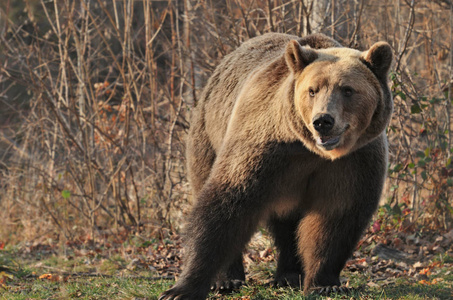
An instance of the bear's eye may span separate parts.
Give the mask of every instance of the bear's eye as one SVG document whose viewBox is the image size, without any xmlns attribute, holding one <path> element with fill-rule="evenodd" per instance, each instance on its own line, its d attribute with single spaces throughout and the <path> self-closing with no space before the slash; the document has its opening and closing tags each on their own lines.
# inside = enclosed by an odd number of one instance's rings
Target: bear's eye
<svg viewBox="0 0 453 300">
<path fill-rule="evenodd" d="M 316 96 L 315 95 L 315 91 L 311 88 L 309 88 L 309 95 L 312 97 Z"/>
<path fill-rule="evenodd" d="M 354 91 L 351 87 L 347 86 L 346 87 L 342 87 L 342 92 L 345 97 L 351 97 L 353 95 Z"/>
</svg>

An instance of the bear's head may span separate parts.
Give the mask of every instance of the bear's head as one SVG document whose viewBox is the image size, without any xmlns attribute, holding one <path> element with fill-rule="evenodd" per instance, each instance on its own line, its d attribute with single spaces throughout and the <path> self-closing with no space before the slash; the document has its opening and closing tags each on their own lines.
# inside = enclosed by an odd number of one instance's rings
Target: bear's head
<svg viewBox="0 0 453 300">
<path fill-rule="evenodd" d="M 343 156 L 363 146 L 381 134 L 389 122 L 393 108 L 392 98 L 388 85 L 388 74 L 393 61 L 393 55 L 391 47 L 386 42 L 379 42 L 375 44 L 368 50 L 363 52 L 348 48 L 330 48 L 317 50 L 307 47 L 303 47 L 296 41 L 291 41 L 286 48 L 285 59 L 292 75 L 293 90 L 291 95 L 296 113 L 303 122 L 303 131 L 298 133 L 308 148 L 322 156 L 333 160 Z"/>
</svg>

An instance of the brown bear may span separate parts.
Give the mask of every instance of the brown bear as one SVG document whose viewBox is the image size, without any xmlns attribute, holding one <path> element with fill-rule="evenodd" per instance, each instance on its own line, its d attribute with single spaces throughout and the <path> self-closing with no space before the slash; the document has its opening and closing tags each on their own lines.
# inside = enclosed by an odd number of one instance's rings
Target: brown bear
<svg viewBox="0 0 453 300">
<path fill-rule="evenodd" d="M 386 173 L 388 153 L 385 130 L 391 116 L 393 104 L 387 80 L 393 57 L 391 47 L 385 42 L 376 43 L 366 52 L 343 47 L 334 40 L 320 34 L 303 37 L 273 33 L 251 39 L 223 59 L 210 78 L 193 115 L 187 146 L 188 171 L 196 201 L 188 222 L 184 270 L 176 284 L 161 295 L 160 299 L 205 299 L 212 285 L 219 290 L 239 287 L 245 279 L 242 251 L 262 221 L 267 221 L 279 252 L 274 284 L 303 286 L 306 294 L 313 287 L 332 287 L 340 285 L 339 275 L 378 206 Z"/>
</svg>

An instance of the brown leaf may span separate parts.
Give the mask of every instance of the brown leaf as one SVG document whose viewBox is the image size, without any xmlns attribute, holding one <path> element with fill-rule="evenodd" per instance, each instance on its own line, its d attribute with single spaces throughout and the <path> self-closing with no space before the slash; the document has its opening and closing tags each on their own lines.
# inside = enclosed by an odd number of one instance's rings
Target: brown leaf
<svg viewBox="0 0 453 300">
<path fill-rule="evenodd" d="M 48 273 L 44 274 L 43 274 L 38 277 L 40 279 L 50 279 L 52 278 L 52 274 Z"/>
<path fill-rule="evenodd" d="M 419 272 L 419 274 L 424 275 L 429 275 L 431 274 L 430 270 L 432 269 L 428 267 L 423 269 Z"/>
<path fill-rule="evenodd" d="M 367 283 L 368 286 L 373 288 L 374 287 L 379 287 L 379 285 L 372 281 L 371 281 Z"/>
<path fill-rule="evenodd" d="M 374 233 L 378 232 L 381 228 L 381 222 L 380 220 L 376 220 L 372 226 L 372 230 L 370 230 Z"/>
<path fill-rule="evenodd" d="M 433 284 L 438 284 L 436 283 L 441 282 L 445 279 L 441 278 L 435 278 L 430 282 Z"/>
<path fill-rule="evenodd" d="M 48 273 L 44 274 L 43 273 L 40 277 L 39 275 L 39 279 L 47 280 L 53 282 L 65 281 L 65 279 L 61 276 Z M 66 280 L 67 282 L 67 277 Z"/>
</svg>

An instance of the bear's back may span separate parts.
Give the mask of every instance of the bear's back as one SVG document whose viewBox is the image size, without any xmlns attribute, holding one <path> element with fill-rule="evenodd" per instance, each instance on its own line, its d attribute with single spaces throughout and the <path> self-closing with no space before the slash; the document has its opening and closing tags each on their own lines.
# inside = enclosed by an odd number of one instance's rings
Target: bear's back
<svg viewBox="0 0 453 300">
<path fill-rule="evenodd" d="M 291 40 L 300 38 L 285 34 L 269 33 L 250 40 L 244 43 L 234 51 L 225 57 L 217 67 L 208 82 L 196 109 L 201 111 L 193 117 L 192 122 L 198 122 L 197 118 L 202 118 L 206 124 L 207 132 L 213 145 L 214 149 L 218 150 L 221 144 L 222 139 L 225 134 L 228 122 L 236 100 L 242 88 L 248 77 L 256 72 L 265 68 L 278 59 L 282 58 L 287 44 Z"/>
</svg>

